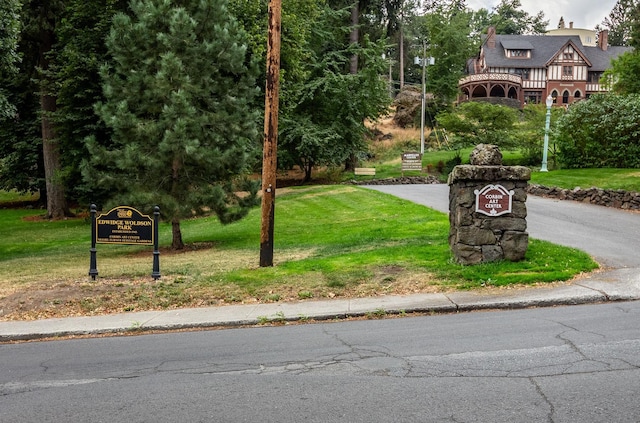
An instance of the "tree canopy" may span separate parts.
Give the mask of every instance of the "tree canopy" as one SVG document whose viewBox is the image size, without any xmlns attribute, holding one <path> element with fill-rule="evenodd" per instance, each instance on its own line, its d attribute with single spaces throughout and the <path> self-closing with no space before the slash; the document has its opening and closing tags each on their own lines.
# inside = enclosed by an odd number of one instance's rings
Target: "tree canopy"
<svg viewBox="0 0 640 423">
<path fill-rule="evenodd" d="M 503 148 L 512 148 L 517 146 L 517 140 L 514 135 L 514 127 L 518 119 L 518 113 L 515 109 L 505 106 L 492 104 L 485 102 L 467 102 L 462 104 L 453 111 L 440 113 L 437 117 L 438 124 L 449 132 L 455 135 L 455 145 L 459 148 L 484 143 L 497 145 Z"/>
<path fill-rule="evenodd" d="M 608 30 L 608 40 L 611 45 L 620 46 L 627 46 L 631 45 L 634 22 L 637 18 L 637 9 L 640 5 L 637 0 L 617 0 L 617 1 L 610 13 L 596 29 L 601 30 L 605 29 Z"/>
<path fill-rule="evenodd" d="M 95 110 L 113 133 L 110 146 L 100 145 L 95 139 L 88 144 L 92 158 L 84 168 L 84 176 L 96 184 L 114 188 L 114 201 L 125 201 L 148 208 L 159 204 L 163 217 L 173 223 L 173 248 L 183 248 L 179 220 L 212 210 L 224 224 L 242 218 L 256 202 L 257 185 L 252 184 L 239 187 L 234 184 L 238 175 L 247 171 L 257 155 L 259 113 L 249 105 L 257 94 L 255 61 L 247 54 L 246 33 L 229 13 L 226 1 L 208 0 L 176 2 L 169 0 L 132 0 L 131 5 L 132 16 L 121 13 L 114 16 L 113 25 L 107 39 L 107 48 L 114 61 L 101 69 L 105 99 Z M 237 191 L 248 191 L 247 196 L 237 196 Z"/>
<path fill-rule="evenodd" d="M 562 166 L 568 168 L 609 167 L 630 168 L 640 168 L 640 122 L 637 118 L 640 114 L 640 94 L 623 95 L 611 94 L 599 94 L 591 97 L 587 100 L 572 105 L 564 115 L 559 119 L 554 136 L 559 148 L 558 157 Z"/>
<path fill-rule="evenodd" d="M 16 64 L 19 60 L 17 49 L 20 26 L 19 12 L 20 8 L 20 4 L 19 0 L 4 0 L 0 2 L 0 77 L 4 74 L 15 74 L 18 70 Z M 15 106 L 10 103 L 5 89 L 0 86 L 0 117 L 12 117 L 15 113 Z"/>
<path fill-rule="evenodd" d="M 379 78 L 386 68 L 381 56 L 385 44 L 372 42 L 367 37 L 358 45 L 345 43 L 350 30 L 343 22 L 347 9 L 337 11 L 324 7 L 313 27 L 313 36 L 307 40 L 307 51 L 311 52 L 304 69 L 306 77 L 293 82 L 289 87 L 286 101 L 282 110 L 281 131 L 282 157 L 284 161 L 297 164 L 304 170 L 307 180 L 311 177 L 312 167 L 319 165 L 338 165 L 364 150 L 365 119 L 376 119 L 386 108 L 390 100 L 385 83 Z M 360 66 L 355 74 L 350 71 L 351 56 L 355 54 L 360 58 Z"/>
<path fill-rule="evenodd" d="M 483 8 L 478 11 L 474 18 L 475 24 L 475 31 L 479 33 L 484 33 L 489 26 L 494 26 L 497 34 L 544 34 L 549 23 L 544 16 L 544 12 L 540 10 L 537 14 L 532 15 L 521 9 L 522 5 L 520 0 L 502 0 L 496 6 L 489 10 Z"/>
</svg>

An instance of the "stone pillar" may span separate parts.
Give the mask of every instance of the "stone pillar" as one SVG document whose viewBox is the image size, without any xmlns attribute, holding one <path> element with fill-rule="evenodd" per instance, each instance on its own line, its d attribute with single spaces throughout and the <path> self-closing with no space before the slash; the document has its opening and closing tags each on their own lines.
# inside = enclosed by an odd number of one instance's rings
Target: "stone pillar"
<svg viewBox="0 0 640 423">
<path fill-rule="evenodd" d="M 526 198 L 526 190 L 531 171 L 525 166 L 502 166 L 502 155 L 498 147 L 494 145 L 479 144 L 471 154 L 470 165 L 460 165 L 455 167 L 449 176 L 450 231 L 449 236 L 449 243 L 456 262 L 467 265 L 503 260 L 516 261 L 524 259 L 528 246 Z"/>
</svg>

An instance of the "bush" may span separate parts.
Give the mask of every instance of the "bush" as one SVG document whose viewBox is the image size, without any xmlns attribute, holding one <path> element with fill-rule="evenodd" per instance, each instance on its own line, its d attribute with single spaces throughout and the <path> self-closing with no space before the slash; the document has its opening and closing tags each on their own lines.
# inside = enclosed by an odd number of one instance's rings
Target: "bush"
<svg viewBox="0 0 640 423">
<path fill-rule="evenodd" d="M 568 111 L 559 120 L 555 131 L 554 138 L 558 146 L 558 160 L 564 168 L 598 168 L 602 167 L 621 168 L 636 168 L 640 167 L 640 113 L 640 95 L 624 95 L 606 94 L 593 96 L 589 100 L 580 102 L 570 107 Z"/>
</svg>

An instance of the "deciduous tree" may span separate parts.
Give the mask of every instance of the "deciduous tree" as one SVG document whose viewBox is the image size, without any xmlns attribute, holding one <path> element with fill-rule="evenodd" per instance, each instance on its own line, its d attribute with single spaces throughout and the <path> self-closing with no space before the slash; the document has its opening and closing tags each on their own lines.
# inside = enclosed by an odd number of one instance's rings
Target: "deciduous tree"
<svg viewBox="0 0 640 423">
<path fill-rule="evenodd" d="M 459 147 L 471 146 L 482 143 L 494 144 L 504 148 L 513 148 L 517 146 L 517 139 L 514 135 L 514 127 L 518 119 L 518 112 L 510 107 L 482 102 L 466 102 L 461 105 L 451 112 L 440 113 L 437 117 L 438 124 L 449 132 L 455 135 L 455 144 Z"/>
</svg>

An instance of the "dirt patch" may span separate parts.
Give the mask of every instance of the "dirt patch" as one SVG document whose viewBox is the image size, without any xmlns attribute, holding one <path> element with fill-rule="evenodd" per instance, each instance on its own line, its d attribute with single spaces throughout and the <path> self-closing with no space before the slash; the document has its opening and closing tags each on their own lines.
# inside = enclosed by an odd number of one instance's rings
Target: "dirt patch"
<svg viewBox="0 0 640 423">
<path fill-rule="evenodd" d="M 21 320 L 101 315 L 134 311 L 161 310 L 183 308 L 276 302 L 290 302 L 337 298 L 351 298 L 431 292 L 442 292 L 443 288 L 427 274 L 408 270 L 400 266 L 385 266 L 374 270 L 367 279 L 346 280 L 338 284 L 331 284 L 320 275 L 304 275 L 306 285 L 294 280 L 279 284 L 271 284 L 269 288 L 259 289 L 209 279 L 197 280 L 192 277 L 179 275 L 167 275 L 156 281 L 147 276 L 136 278 L 98 278 L 95 282 L 89 279 L 73 280 L 41 281 L 0 298 L 0 321 Z"/>
</svg>

